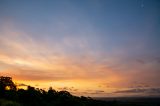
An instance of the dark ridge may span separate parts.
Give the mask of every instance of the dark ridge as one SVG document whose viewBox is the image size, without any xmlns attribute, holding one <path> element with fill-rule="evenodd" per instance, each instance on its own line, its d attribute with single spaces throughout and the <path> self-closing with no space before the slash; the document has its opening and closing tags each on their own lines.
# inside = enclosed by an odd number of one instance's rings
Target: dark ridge
<svg viewBox="0 0 160 106">
<path fill-rule="evenodd" d="M 50 87 L 48 91 L 41 89 L 29 86 L 28 85 L 26 90 L 22 89 L 17 89 L 17 88 L 13 81 L 11 77 L 8 77 L 0 76 L 0 106 L 160 106 L 160 98 L 119 98 L 120 99 L 116 98 L 94 98 L 81 96 L 81 97 L 76 96 L 72 95 L 67 91 L 57 91 L 53 89 Z"/>
</svg>

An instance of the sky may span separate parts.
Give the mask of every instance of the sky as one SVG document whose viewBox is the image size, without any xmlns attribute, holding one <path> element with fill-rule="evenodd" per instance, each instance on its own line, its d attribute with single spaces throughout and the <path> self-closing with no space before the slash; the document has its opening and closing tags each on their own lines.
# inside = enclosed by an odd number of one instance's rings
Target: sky
<svg viewBox="0 0 160 106">
<path fill-rule="evenodd" d="M 0 75 L 7 76 L 11 76 L 19 87 L 30 85 L 47 90 L 50 86 L 57 90 L 66 90 L 75 95 L 81 95 L 95 97 L 100 97 L 137 96 L 160 96 L 160 81 L 158 80 L 160 76 L 160 6 L 160 0 L 0 0 Z"/>
</svg>

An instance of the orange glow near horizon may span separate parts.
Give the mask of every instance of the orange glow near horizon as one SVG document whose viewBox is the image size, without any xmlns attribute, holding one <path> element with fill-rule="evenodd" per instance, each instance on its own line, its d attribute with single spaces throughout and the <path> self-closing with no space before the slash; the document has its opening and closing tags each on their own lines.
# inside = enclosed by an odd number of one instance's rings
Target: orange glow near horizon
<svg viewBox="0 0 160 106">
<path fill-rule="evenodd" d="M 100 18 L 95 24 L 92 19 L 89 18 L 83 22 L 81 19 L 86 18 L 93 13 L 88 14 L 87 11 L 80 15 L 78 14 L 84 11 L 83 8 L 81 12 L 74 13 L 79 15 L 74 19 L 66 18 L 69 16 L 75 16 L 74 14 L 70 15 L 67 15 L 61 11 L 64 18 L 60 16 L 56 19 L 51 19 L 60 14 L 52 15 L 46 18 L 43 18 L 36 22 L 37 19 L 33 19 L 34 17 L 38 18 L 39 16 L 33 16 L 28 20 L 24 21 L 24 19 L 14 19 L 16 14 L 13 12 L 11 19 L 8 16 L 1 18 L 4 20 L 0 21 L 0 76 L 8 76 L 12 77 L 15 83 L 25 85 L 23 86 L 18 86 L 23 88 L 27 85 L 29 85 L 46 90 L 50 87 L 57 90 L 67 90 L 76 95 L 81 96 L 81 95 L 88 96 L 130 96 L 157 95 L 156 93 L 160 87 L 159 78 L 159 68 L 160 60 L 159 51 L 159 46 L 154 46 L 159 44 L 158 37 L 159 39 L 159 33 L 154 35 L 155 30 L 149 30 L 154 28 L 153 24 L 157 25 L 158 24 L 153 22 L 156 20 L 151 15 L 145 14 L 145 19 L 149 17 L 149 19 L 137 21 L 145 24 L 140 26 L 148 26 L 145 28 L 139 28 L 135 30 L 138 24 L 132 23 L 131 19 L 118 22 L 119 25 L 125 23 L 123 27 L 119 26 L 117 27 L 117 18 L 112 19 L 116 21 L 105 19 L 101 22 L 98 22 L 105 17 L 108 17 L 108 14 Z M 127 21 L 133 24 L 133 28 L 129 29 Z M 19 8 L 15 13 L 20 12 L 20 16 L 16 16 L 20 18 L 25 12 L 21 13 Z M 96 5 L 98 9 L 98 14 L 104 11 L 100 9 L 98 5 Z M 145 23 L 148 23 L 151 17 L 154 21 L 148 24 Z M 10 7 L 3 6 L 4 10 Z M 108 6 L 99 6 L 102 7 L 108 8 Z M 110 28 L 113 24 L 114 29 Z M 154 36 L 150 38 L 149 34 Z M 73 3 L 65 3 L 69 5 Z M 76 6 L 68 6 L 69 8 Z M 123 6 L 127 8 L 131 6 Z M 52 9 L 56 11 L 60 9 Z M 128 13 L 125 17 L 129 17 Z M 105 24 L 107 20 L 109 24 Z M 113 9 L 105 9 L 108 10 L 115 10 Z M 40 16 L 47 16 L 41 14 Z M 27 10 L 26 6 L 23 7 Z M 46 12 L 47 15 L 50 12 Z M 22 18 L 30 16 L 28 15 Z M 97 20 L 99 16 L 98 17 L 94 19 Z M 155 38 L 157 34 L 158 38 Z M 42 12 L 37 12 L 38 14 Z M 83 17 L 79 18 L 82 15 Z M 154 40 L 158 41 L 153 42 Z M 46 20 L 50 19 L 50 21 Z"/>
</svg>

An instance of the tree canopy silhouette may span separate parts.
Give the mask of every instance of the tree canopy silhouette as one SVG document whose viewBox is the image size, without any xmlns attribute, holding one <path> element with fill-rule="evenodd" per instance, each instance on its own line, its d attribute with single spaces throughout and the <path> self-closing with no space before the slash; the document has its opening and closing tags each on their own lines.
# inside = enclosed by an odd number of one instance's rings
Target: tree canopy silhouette
<svg viewBox="0 0 160 106">
<path fill-rule="evenodd" d="M 48 91 L 46 91 L 42 89 L 37 88 L 29 86 L 28 86 L 26 90 L 22 89 L 17 89 L 16 86 L 12 80 L 12 79 L 13 78 L 9 77 L 0 76 L 0 106 L 106 106 L 106 102 L 102 101 L 94 100 L 92 98 L 86 97 L 79 97 L 71 95 L 68 91 L 57 91 L 50 87 Z"/>
<path fill-rule="evenodd" d="M 12 90 L 16 90 L 16 86 L 13 82 L 11 77 L 5 77 L 1 76 L 0 79 L 0 86 L 1 84 L 0 88 L 1 90 L 5 90 L 6 88 L 7 86 L 8 88 L 8 89 Z"/>
<path fill-rule="evenodd" d="M 22 89 L 17 89 L 17 87 L 12 80 L 12 79 L 13 78 L 9 77 L 0 76 L 0 106 L 160 106 L 160 102 L 157 102 L 159 99 L 154 99 L 154 98 L 148 103 L 142 102 L 138 102 L 134 101 L 133 103 L 128 101 L 128 102 L 114 100 L 110 101 L 95 100 L 90 97 L 86 97 L 82 96 L 80 97 L 72 95 L 67 91 L 57 91 L 50 87 L 48 91 L 30 86 L 28 86 L 26 90 Z M 156 102 L 153 102 L 151 101 L 155 101 L 156 100 Z M 148 102 L 150 99 L 146 101 Z"/>
<path fill-rule="evenodd" d="M 0 97 L 6 96 L 5 95 L 5 90 L 11 90 L 9 91 L 13 90 L 16 90 L 16 86 L 13 82 L 11 77 L 6 77 L 0 76 Z"/>
</svg>

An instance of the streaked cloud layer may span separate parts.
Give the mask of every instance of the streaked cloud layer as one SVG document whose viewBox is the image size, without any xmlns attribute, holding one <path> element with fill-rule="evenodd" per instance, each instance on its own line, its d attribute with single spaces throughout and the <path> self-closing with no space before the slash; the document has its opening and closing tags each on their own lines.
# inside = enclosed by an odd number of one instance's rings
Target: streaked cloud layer
<svg viewBox="0 0 160 106">
<path fill-rule="evenodd" d="M 68 90 L 77 95 L 96 96 L 127 96 L 128 92 L 134 95 L 148 95 L 152 92 L 160 88 L 160 83 L 157 79 L 159 78 L 160 70 L 159 66 L 160 62 L 160 52 L 159 45 L 160 33 L 159 29 L 160 15 L 159 11 L 160 9 L 160 2 L 155 0 L 151 1 L 146 0 L 144 1 L 139 0 L 135 1 L 127 0 L 97 1 L 99 0 L 87 1 L 74 1 L 70 0 L 64 1 L 18 1 L 12 1 L 2 0 L 0 4 L 0 74 L 5 75 L 10 75 L 19 83 L 31 84 L 31 85 L 39 87 L 47 88 L 51 86 L 58 90 Z"/>
</svg>

